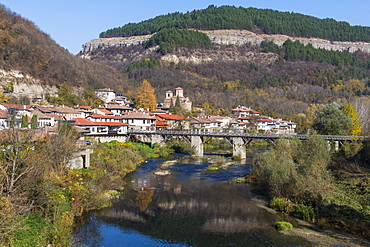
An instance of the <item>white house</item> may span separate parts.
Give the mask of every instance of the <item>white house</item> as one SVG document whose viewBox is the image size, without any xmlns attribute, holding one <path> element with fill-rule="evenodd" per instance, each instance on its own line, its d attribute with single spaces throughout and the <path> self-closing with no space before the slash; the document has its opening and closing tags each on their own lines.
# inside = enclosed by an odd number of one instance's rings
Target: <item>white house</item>
<svg viewBox="0 0 370 247">
<path fill-rule="evenodd" d="M 105 107 L 103 108 L 105 109 L 110 112 L 111 112 L 116 116 L 120 116 L 128 112 L 132 111 L 132 108 L 128 106 L 124 105 L 120 105 L 117 103 L 115 104 L 111 103 L 107 103 Z"/>
<path fill-rule="evenodd" d="M 116 94 L 113 89 L 107 88 L 103 88 L 105 89 L 99 89 L 95 91 L 95 94 L 101 99 L 105 102 L 109 102 L 113 100 L 116 96 Z"/>
<path fill-rule="evenodd" d="M 116 102 L 120 105 L 125 106 L 131 106 L 132 104 L 127 97 L 122 96 L 117 94 L 117 96 L 111 100 L 115 102 Z"/>
<path fill-rule="evenodd" d="M 256 121 L 257 125 L 257 131 L 273 132 L 277 130 L 278 128 L 278 126 L 276 124 L 277 121 L 273 119 L 267 118 L 261 118 Z"/>
<path fill-rule="evenodd" d="M 40 110 L 36 109 L 31 111 L 26 115 L 30 118 L 32 118 L 33 115 L 36 115 L 37 117 L 38 127 L 42 127 L 41 128 L 49 126 L 53 126 L 56 124 L 55 120 L 53 116 L 49 116 L 41 112 Z"/>
<path fill-rule="evenodd" d="M 219 127 L 224 128 L 228 128 L 230 125 L 230 121 L 233 120 L 229 117 L 219 116 L 210 116 L 209 118 L 219 122 Z"/>
<path fill-rule="evenodd" d="M 250 116 L 258 116 L 259 114 L 259 112 L 253 110 L 253 109 L 243 106 L 239 106 L 231 110 L 233 116 L 238 118 Z"/>
<path fill-rule="evenodd" d="M 87 130 L 88 130 L 90 135 L 103 135 L 111 133 L 118 134 L 125 134 L 127 133 L 128 125 L 127 123 L 115 122 L 94 122 L 87 119 L 81 118 L 74 118 L 76 119 L 71 119 L 70 121 L 73 125 L 81 127 Z"/>
<path fill-rule="evenodd" d="M 219 128 L 220 130 L 221 124 L 222 122 L 216 120 L 210 117 L 200 118 L 192 117 L 190 123 L 190 124 L 193 128 L 202 129 L 208 131 L 217 131 Z"/>
<path fill-rule="evenodd" d="M 8 123 L 9 125 L 8 121 L 10 117 L 10 115 L 6 113 L 7 112 L 1 109 L 0 110 L 0 130 L 5 129 L 7 129 L 9 127 Z"/>
<path fill-rule="evenodd" d="M 56 106 L 52 108 L 52 113 L 53 113 L 60 116 L 65 117 L 65 119 L 69 120 L 75 118 L 80 118 L 85 115 L 84 114 L 84 113 L 76 109 L 74 109 L 64 105 L 60 106 Z"/>
<path fill-rule="evenodd" d="M 279 134 L 293 134 L 295 133 L 296 123 L 290 121 L 286 121 L 281 119 L 274 119 L 266 117 L 259 119 L 255 122 L 257 122 L 257 131 L 261 130 L 267 132 L 273 132 Z"/>
<path fill-rule="evenodd" d="M 0 109 L 5 111 L 9 114 L 22 115 L 22 116 L 27 114 L 31 109 L 32 111 L 33 107 L 29 105 L 10 104 L 8 103 L 1 103 L 0 105 Z"/>
<path fill-rule="evenodd" d="M 111 115 L 107 116 L 107 115 L 96 114 L 92 114 L 86 117 L 86 119 L 87 119 L 94 122 L 122 122 L 120 117 Z"/>
<path fill-rule="evenodd" d="M 156 128 L 156 117 L 150 115 L 145 113 L 139 112 L 130 112 L 120 117 L 121 121 L 130 125 L 130 128 L 134 129 L 145 130 L 155 130 Z"/>
</svg>

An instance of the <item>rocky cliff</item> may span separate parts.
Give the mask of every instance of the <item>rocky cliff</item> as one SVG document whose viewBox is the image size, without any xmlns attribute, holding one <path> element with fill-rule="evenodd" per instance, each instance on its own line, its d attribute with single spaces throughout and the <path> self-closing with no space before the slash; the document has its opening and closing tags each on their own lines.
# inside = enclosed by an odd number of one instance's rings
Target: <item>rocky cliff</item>
<svg viewBox="0 0 370 247">
<path fill-rule="evenodd" d="M 46 84 L 39 80 L 32 77 L 33 76 L 26 75 L 16 70 L 7 71 L 0 69 L 0 92 L 2 93 L 7 92 L 5 93 L 10 93 L 15 96 L 23 95 L 28 96 L 32 98 L 38 97 L 42 97 L 46 94 L 53 94 L 59 90 L 55 86 L 51 86 Z"/>
<path fill-rule="evenodd" d="M 370 53 L 370 43 L 364 42 L 348 42 L 332 41 L 316 38 L 312 38 L 292 37 L 284 35 L 276 35 L 258 34 L 245 30 L 198 30 L 207 34 L 213 43 L 224 45 L 233 45 L 242 46 L 246 44 L 259 46 L 263 40 L 271 41 L 281 46 L 287 39 L 298 40 L 304 44 L 311 43 L 316 48 L 321 48 L 331 50 L 347 51 L 351 53 L 358 51 Z M 81 53 L 85 55 L 96 49 L 102 48 L 102 49 L 113 46 L 124 47 L 141 44 L 145 43 L 152 35 L 146 35 L 144 36 L 122 37 L 94 39 L 82 45 L 82 49 Z"/>
</svg>

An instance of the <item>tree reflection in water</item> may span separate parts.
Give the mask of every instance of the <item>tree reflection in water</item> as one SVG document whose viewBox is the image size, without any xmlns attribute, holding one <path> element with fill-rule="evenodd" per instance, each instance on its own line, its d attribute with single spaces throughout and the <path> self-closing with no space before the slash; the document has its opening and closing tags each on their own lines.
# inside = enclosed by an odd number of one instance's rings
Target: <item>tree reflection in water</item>
<svg viewBox="0 0 370 247">
<path fill-rule="evenodd" d="M 136 195 L 136 201 L 137 201 L 141 212 L 145 210 L 149 205 L 152 200 L 155 190 L 154 188 L 140 188 L 142 189 L 138 189 L 134 190 L 134 194 Z"/>
<path fill-rule="evenodd" d="M 206 171 L 207 163 L 195 164 L 188 160 L 181 160 L 181 162 L 171 168 L 171 175 L 165 176 L 157 176 L 152 173 L 158 167 L 158 162 L 149 170 L 150 161 L 145 164 L 146 172 L 139 171 L 133 175 L 133 189 L 127 188 L 121 198 L 113 200 L 113 207 L 93 213 L 93 219 L 98 221 L 87 227 L 83 221 L 79 231 L 83 233 L 91 229 L 97 240 L 90 240 L 83 243 L 89 246 L 102 246 L 86 244 L 99 241 L 99 232 L 94 226 L 104 221 L 104 227 L 118 228 L 122 232 L 130 232 L 130 237 L 137 235 L 137 245 L 129 246 L 140 246 L 139 240 L 144 236 L 154 242 L 146 242 L 146 246 L 227 246 L 231 245 L 238 246 L 311 246 L 310 243 L 300 238 L 280 234 L 271 226 L 277 221 L 282 219 L 277 215 L 271 214 L 257 206 L 253 201 L 249 186 L 245 184 L 237 184 L 229 182 L 232 178 L 249 172 L 250 167 L 237 165 L 228 167 L 228 171 L 223 171 L 212 172 Z M 126 241 L 128 237 L 113 236 L 124 246 L 128 246 Z M 90 237 L 78 232 L 77 236 Z M 109 245 L 104 241 L 99 244 Z M 222 179 L 216 178 L 223 175 Z"/>
</svg>

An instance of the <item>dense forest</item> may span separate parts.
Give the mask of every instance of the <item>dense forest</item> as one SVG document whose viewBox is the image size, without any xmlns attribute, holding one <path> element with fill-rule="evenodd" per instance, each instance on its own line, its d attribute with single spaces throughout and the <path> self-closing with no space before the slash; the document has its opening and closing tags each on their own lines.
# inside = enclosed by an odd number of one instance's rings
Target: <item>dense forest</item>
<svg viewBox="0 0 370 247">
<path fill-rule="evenodd" d="M 280 47 L 271 41 L 262 41 L 261 46 L 263 48 L 263 52 L 273 52 L 280 55 L 287 60 L 313 61 L 327 63 L 337 66 L 355 66 L 370 69 L 370 61 L 366 61 L 362 62 L 356 56 L 346 52 L 337 51 L 322 49 L 316 49 L 310 44 L 305 45 L 298 41 L 293 41 L 289 39 L 284 42 L 283 47 Z"/>
<path fill-rule="evenodd" d="M 95 88 L 105 86 L 119 86 L 125 89 L 129 88 L 122 75 L 113 68 L 75 57 L 66 50 L 57 44 L 46 34 L 41 31 L 30 21 L 25 19 L 9 10 L 4 6 L 0 4 L 0 68 L 6 71 L 15 70 L 21 71 L 24 74 L 40 80 L 44 83 L 50 85 L 58 85 L 66 82 L 70 86 L 79 86 Z"/>
<path fill-rule="evenodd" d="M 211 44 L 210 38 L 205 34 L 200 32 L 187 29 L 169 28 L 171 29 L 163 29 L 159 31 L 148 40 L 145 44 L 146 48 L 158 45 L 160 46 L 160 53 L 165 54 L 172 51 L 176 48 L 180 47 L 197 48 L 209 48 Z"/>
<path fill-rule="evenodd" d="M 297 13 L 289 12 L 282 12 L 268 9 L 246 8 L 242 7 L 226 6 L 218 7 L 211 5 L 205 9 L 184 13 L 174 12 L 137 23 L 129 23 L 121 27 L 110 29 L 100 34 L 100 38 L 115 37 L 124 37 L 140 35 L 152 34 L 166 28 L 170 28 L 174 27 L 182 29 L 187 29 L 191 28 L 204 30 L 231 29 L 254 30 L 256 28 L 266 34 L 283 34 L 295 37 L 316 37 L 330 40 L 341 41 L 370 41 L 370 27 L 350 26 L 349 23 L 341 21 L 339 22 L 333 19 L 322 19 Z"/>
</svg>

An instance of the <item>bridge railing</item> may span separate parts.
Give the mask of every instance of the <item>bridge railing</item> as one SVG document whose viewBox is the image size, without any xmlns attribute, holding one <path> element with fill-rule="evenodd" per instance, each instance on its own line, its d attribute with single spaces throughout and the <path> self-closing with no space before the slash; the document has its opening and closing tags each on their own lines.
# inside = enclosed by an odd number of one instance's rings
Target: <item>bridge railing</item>
<svg viewBox="0 0 370 247">
<path fill-rule="evenodd" d="M 130 134 L 143 135 L 153 135 L 176 136 L 194 136 L 227 138 L 238 137 L 256 139 L 268 139 L 291 138 L 296 138 L 302 140 L 306 140 L 308 137 L 308 135 L 294 134 L 285 134 L 263 133 L 251 133 L 229 132 L 220 132 L 196 131 L 192 131 L 162 130 L 134 130 L 130 132 Z M 325 140 L 344 141 L 364 140 L 366 138 L 363 136 L 348 136 L 326 135 L 321 135 Z"/>
</svg>

